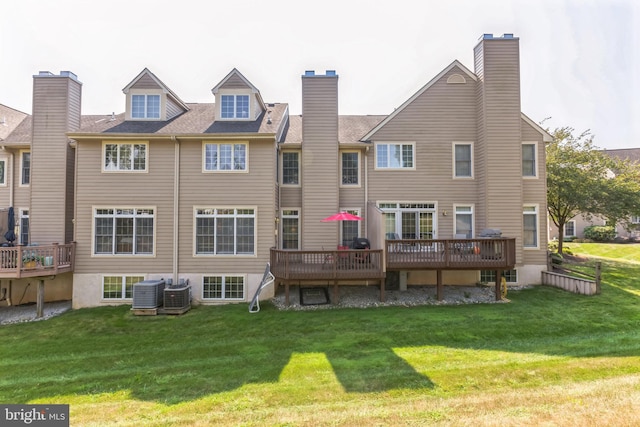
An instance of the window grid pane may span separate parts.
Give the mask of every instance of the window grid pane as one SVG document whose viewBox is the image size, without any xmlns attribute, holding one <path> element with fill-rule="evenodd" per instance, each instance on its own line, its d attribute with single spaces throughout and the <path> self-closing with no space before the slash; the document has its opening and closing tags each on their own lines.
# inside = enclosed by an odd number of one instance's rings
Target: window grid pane
<svg viewBox="0 0 640 427">
<path fill-rule="evenodd" d="M 209 208 L 209 209 L 196 209 L 196 254 L 255 254 L 255 209 L 221 209 Z"/>
<path fill-rule="evenodd" d="M 283 249 L 299 249 L 298 222 L 297 211 L 295 216 L 285 217 L 283 212 L 282 225 L 282 245 Z"/>
<path fill-rule="evenodd" d="M 357 185 L 359 177 L 358 168 L 358 153 L 352 152 L 342 153 L 342 185 Z"/>
<path fill-rule="evenodd" d="M 249 95 L 236 95 L 236 118 L 249 118 Z"/>
<path fill-rule="evenodd" d="M 221 118 L 234 118 L 234 96 L 230 95 L 221 95 Z"/>
<path fill-rule="evenodd" d="M 456 144 L 455 147 L 455 177 L 471 177 L 471 145 L 465 144 Z"/>
<path fill-rule="evenodd" d="M 283 177 L 282 182 L 286 185 L 299 185 L 299 153 L 295 152 L 283 152 Z"/>
<path fill-rule="evenodd" d="M 147 103 L 147 107 L 146 111 L 147 115 L 147 118 L 160 118 L 160 95 L 147 95 L 146 99 Z"/>
<path fill-rule="evenodd" d="M 244 296 L 244 278 L 240 276 L 226 276 L 225 278 L 224 285 L 225 289 L 224 296 L 225 299 L 242 299 Z"/>
<path fill-rule="evenodd" d="M 522 172 L 523 176 L 527 176 L 531 177 L 536 175 L 535 170 L 535 144 L 522 144 Z"/>
<path fill-rule="evenodd" d="M 26 152 L 22 153 L 22 172 L 21 183 L 24 185 L 28 185 L 30 182 L 30 152 Z"/>
</svg>

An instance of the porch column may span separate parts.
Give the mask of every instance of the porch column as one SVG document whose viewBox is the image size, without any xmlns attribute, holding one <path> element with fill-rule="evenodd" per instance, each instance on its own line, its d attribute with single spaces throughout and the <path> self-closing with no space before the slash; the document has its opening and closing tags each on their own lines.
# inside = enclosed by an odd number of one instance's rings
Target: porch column
<svg viewBox="0 0 640 427">
<path fill-rule="evenodd" d="M 44 301 L 44 280 L 40 279 L 38 283 L 37 294 L 37 300 L 36 298 L 37 306 L 37 313 L 36 317 L 39 318 L 43 317 Z"/>
</svg>

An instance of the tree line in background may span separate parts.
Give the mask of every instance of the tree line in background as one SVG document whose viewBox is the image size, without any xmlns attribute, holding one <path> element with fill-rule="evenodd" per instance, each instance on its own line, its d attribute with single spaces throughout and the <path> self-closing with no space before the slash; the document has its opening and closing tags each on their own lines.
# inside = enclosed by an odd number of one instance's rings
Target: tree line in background
<svg viewBox="0 0 640 427">
<path fill-rule="evenodd" d="M 588 130 L 576 136 L 572 127 L 562 127 L 549 132 L 554 140 L 546 146 L 547 190 L 548 215 L 558 229 L 558 253 L 562 254 L 565 224 L 577 215 L 582 215 L 588 218 L 598 216 L 606 218 L 607 224 L 613 226 L 620 224 L 629 229 L 631 225 L 630 221 L 632 216 L 640 216 L 640 165 L 628 159 L 622 159 L 610 156 L 594 146 L 592 134 Z"/>
</svg>

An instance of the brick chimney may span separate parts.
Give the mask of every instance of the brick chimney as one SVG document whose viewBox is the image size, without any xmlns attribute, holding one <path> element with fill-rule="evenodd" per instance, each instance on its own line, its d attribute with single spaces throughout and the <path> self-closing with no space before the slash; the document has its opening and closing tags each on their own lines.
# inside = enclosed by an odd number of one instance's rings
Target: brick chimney
<svg viewBox="0 0 640 427">
<path fill-rule="evenodd" d="M 74 73 L 62 70 L 58 76 L 48 71 L 42 71 L 33 77 L 33 114 L 31 154 L 30 201 L 29 219 L 30 223 L 30 242 L 44 244 L 70 242 L 73 238 L 73 218 L 75 158 L 74 152 L 65 133 L 79 129 L 81 113 L 81 94 L 82 84 Z"/>
</svg>

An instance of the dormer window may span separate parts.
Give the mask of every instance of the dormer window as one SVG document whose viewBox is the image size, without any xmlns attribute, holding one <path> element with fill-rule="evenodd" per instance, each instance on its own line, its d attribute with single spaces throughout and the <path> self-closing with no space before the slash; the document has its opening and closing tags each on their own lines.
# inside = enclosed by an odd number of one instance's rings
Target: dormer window
<svg viewBox="0 0 640 427">
<path fill-rule="evenodd" d="M 249 119 L 249 95 L 221 95 L 221 118 L 230 119 Z"/>
<path fill-rule="evenodd" d="M 131 117 L 135 119 L 159 119 L 161 110 L 160 103 L 160 95 L 131 95 Z"/>
</svg>

